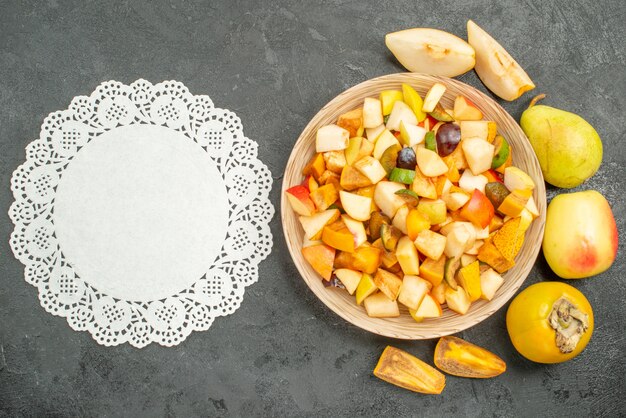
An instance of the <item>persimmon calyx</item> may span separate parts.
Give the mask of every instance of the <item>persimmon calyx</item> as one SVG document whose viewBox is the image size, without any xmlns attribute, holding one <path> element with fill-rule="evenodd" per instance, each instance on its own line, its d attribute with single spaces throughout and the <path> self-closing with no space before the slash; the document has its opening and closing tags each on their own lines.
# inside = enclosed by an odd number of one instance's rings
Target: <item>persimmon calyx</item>
<svg viewBox="0 0 626 418">
<path fill-rule="evenodd" d="M 587 330 L 589 326 L 589 318 L 587 314 L 581 311 L 573 304 L 563 297 L 553 303 L 552 310 L 548 318 L 549 324 L 556 332 L 556 345 L 561 352 L 565 354 L 570 353 L 575 349 L 582 336 Z"/>
</svg>

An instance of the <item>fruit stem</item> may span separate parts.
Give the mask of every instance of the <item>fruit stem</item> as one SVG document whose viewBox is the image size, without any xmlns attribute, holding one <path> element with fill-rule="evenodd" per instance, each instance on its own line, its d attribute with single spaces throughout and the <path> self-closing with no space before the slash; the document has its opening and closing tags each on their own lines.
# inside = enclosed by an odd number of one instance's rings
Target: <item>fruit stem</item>
<svg viewBox="0 0 626 418">
<path fill-rule="evenodd" d="M 528 108 L 529 109 L 535 105 L 538 101 L 543 99 L 547 96 L 546 95 L 542 93 L 534 97 L 530 102 Z"/>
</svg>

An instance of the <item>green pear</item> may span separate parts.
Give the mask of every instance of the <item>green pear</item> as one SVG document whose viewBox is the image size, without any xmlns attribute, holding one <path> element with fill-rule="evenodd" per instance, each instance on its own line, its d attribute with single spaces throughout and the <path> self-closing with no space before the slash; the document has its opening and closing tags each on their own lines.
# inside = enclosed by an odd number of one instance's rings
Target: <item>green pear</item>
<svg viewBox="0 0 626 418">
<path fill-rule="evenodd" d="M 531 101 L 529 108 L 523 112 L 520 122 L 521 127 L 530 141 L 539 161 L 545 180 L 552 185 L 563 188 L 571 188 L 576 187 L 595 174 L 601 164 L 603 151 L 601 139 L 595 129 L 581 117 L 573 113 L 543 105 L 534 105 L 539 100 L 546 96 L 540 95 Z"/>
</svg>

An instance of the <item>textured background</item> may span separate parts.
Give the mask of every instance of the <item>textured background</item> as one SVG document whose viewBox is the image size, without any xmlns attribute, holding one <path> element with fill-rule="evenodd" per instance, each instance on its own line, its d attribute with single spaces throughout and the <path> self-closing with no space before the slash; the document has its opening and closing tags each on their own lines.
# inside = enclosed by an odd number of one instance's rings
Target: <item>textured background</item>
<svg viewBox="0 0 626 418">
<path fill-rule="evenodd" d="M 193 415 L 346 416 L 364 415 L 485 416 L 607 416 L 626 415 L 624 243 L 626 153 L 624 147 L 626 72 L 626 4 L 621 0 L 593 1 L 392 1 L 235 1 L 156 1 L 110 2 L 50 0 L 46 2 L 2 0 L 0 6 L 0 185 L 0 275 L 0 416 L 189 416 Z M 271 168 L 276 181 L 272 198 L 278 209 L 281 175 L 293 143 L 310 118 L 329 100 L 345 89 L 374 76 L 402 71 L 383 45 L 384 33 L 414 26 L 438 27 L 464 37 L 466 18 L 475 19 L 517 58 L 548 98 L 544 103 L 579 113 L 596 127 L 604 141 L 605 159 L 599 172 L 580 189 L 599 189 L 611 202 L 622 238 L 618 258 L 611 270 L 595 278 L 576 282 L 595 308 L 597 326 L 591 343 L 582 355 L 567 364 L 548 366 L 528 362 L 515 352 L 505 331 L 505 307 L 484 322 L 460 335 L 499 354 L 508 364 L 508 372 L 493 380 L 479 381 L 449 377 L 443 396 L 423 396 L 396 388 L 374 378 L 371 372 L 384 346 L 392 343 L 422 358 L 431 359 L 435 341 L 402 342 L 374 336 L 349 325 L 318 302 L 299 277 L 286 251 L 278 216 L 272 222 L 275 244 L 272 256 L 260 266 L 260 281 L 248 289 L 243 305 L 234 315 L 217 320 L 208 332 L 193 333 L 184 343 L 172 349 L 153 345 L 139 351 L 127 345 L 111 348 L 99 347 L 87 333 L 72 332 L 64 319 L 48 315 L 39 305 L 36 289 L 23 282 L 23 266 L 13 258 L 7 242 L 12 226 L 6 214 L 12 198 L 9 188 L 10 173 L 24 160 L 24 146 L 37 137 L 45 115 L 68 106 L 73 95 L 89 94 L 101 81 L 113 79 L 128 83 L 142 77 L 154 82 L 170 79 L 182 80 L 194 94 L 209 94 L 217 105 L 235 111 L 242 119 L 246 134 L 260 143 L 259 157 Z M 555 279 L 541 255 L 526 284 Z M 531 95 L 503 106 L 518 119 Z M 459 79 L 484 90 L 473 71 Z"/>
</svg>

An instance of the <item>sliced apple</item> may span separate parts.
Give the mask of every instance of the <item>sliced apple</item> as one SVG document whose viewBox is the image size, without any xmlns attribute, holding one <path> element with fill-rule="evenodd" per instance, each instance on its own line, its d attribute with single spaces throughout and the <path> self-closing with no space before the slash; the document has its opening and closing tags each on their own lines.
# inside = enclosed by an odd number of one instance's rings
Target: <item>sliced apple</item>
<svg viewBox="0 0 626 418">
<path fill-rule="evenodd" d="M 404 234 L 406 235 L 408 231 L 407 230 L 407 220 L 408 214 L 410 210 L 408 206 L 404 205 L 397 210 L 392 222 L 392 225 Z"/>
<path fill-rule="evenodd" d="M 293 210 L 300 215 L 305 216 L 310 216 L 314 214 L 316 210 L 314 203 L 309 196 L 309 189 L 302 185 L 297 185 L 286 190 L 285 192 L 288 200 Z"/>
<path fill-rule="evenodd" d="M 364 128 L 375 128 L 383 124 L 384 120 L 382 109 L 382 105 L 380 100 L 373 98 L 365 98 L 363 108 L 363 124 Z"/>
<path fill-rule="evenodd" d="M 357 305 L 361 305 L 365 299 L 377 291 L 378 289 L 375 284 L 373 278 L 370 274 L 364 273 L 361 278 L 356 290 L 356 299 Z"/>
<path fill-rule="evenodd" d="M 507 188 L 511 192 L 515 190 L 532 190 L 535 188 L 535 184 L 531 177 L 526 173 L 522 170 L 513 166 L 509 166 L 504 171 L 504 183 Z"/>
<path fill-rule="evenodd" d="M 336 202 L 339 196 L 338 195 L 337 190 L 333 184 L 326 184 L 326 185 L 319 187 L 313 192 L 310 193 L 310 198 L 316 206 L 317 210 L 322 211 L 326 210 L 330 206 Z"/>
<path fill-rule="evenodd" d="M 535 218 L 539 216 L 539 211 L 534 200 L 533 196 L 530 196 L 525 208 Z"/>
<path fill-rule="evenodd" d="M 405 275 L 402 280 L 402 285 L 398 297 L 398 301 L 407 307 L 412 310 L 417 310 L 424 297 L 429 291 L 430 283 L 423 279 L 415 275 Z"/>
<path fill-rule="evenodd" d="M 363 274 L 358 271 L 350 269 L 337 269 L 334 273 L 341 282 L 346 288 L 347 291 L 352 295 L 356 290 L 361 279 Z"/>
<path fill-rule="evenodd" d="M 400 291 L 402 285 L 402 281 L 399 277 L 392 273 L 383 269 L 379 268 L 376 273 L 374 277 L 374 281 L 379 290 L 385 294 L 388 298 L 392 300 L 396 300 Z"/>
<path fill-rule="evenodd" d="M 318 181 L 325 171 L 326 170 L 325 163 L 322 153 L 316 153 L 302 170 L 302 174 L 306 176 L 309 175 L 313 176 L 314 179 Z"/>
<path fill-rule="evenodd" d="M 400 138 L 402 143 L 407 146 L 414 146 L 420 144 L 424 142 L 427 131 L 425 128 L 415 125 L 409 124 L 405 124 L 402 120 L 400 123 Z"/>
<path fill-rule="evenodd" d="M 316 137 L 316 152 L 320 153 L 329 151 L 342 150 L 346 149 L 348 145 L 350 135 L 348 131 L 334 124 L 329 124 L 318 129 Z"/>
<path fill-rule="evenodd" d="M 454 119 L 461 121 L 477 121 L 482 120 L 483 116 L 482 112 L 477 108 L 475 104 L 465 97 L 463 96 L 457 96 L 454 103 L 454 107 L 453 111 Z"/>
<path fill-rule="evenodd" d="M 403 123 L 416 126 L 418 122 L 415 114 L 411 108 L 407 104 L 402 101 L 395 101 L 393 108 L 390 114 L 386 124 L 386 129 L 396 131 L 400 131 L 400 124 Z"/>
<path fill-rule="evenodd" d="M 465 250 L 473 245 L 475 240 L 475 233 L 471 223 L 469 228 L 464 227 L 462 222 L 455 222 L 455 227 L 450 230 L 446 237 L 446 243 L 444 251 L 447 257 L 454 258 L 459 258 L 465 251 Z"/>
<path fill-rule="evenodd" d="M 343 221 L 352 234 L 354 238 L 354 247 L 357 248 L 365 242 L 367 241 L 367 237 L 365 229 L 363 222 L 356 220 L 352 218 L 349 215 L 345 214 L 341 216 Z"/>
<path fill-rule="evenodd" d="M 490 169 L 494 151 L 494 145 L 483 139 L 477 138 L 469 138 L 461 141 L 461 146 L 468 164 L 473 174 L 478 175 Z"/>
<path fill-rule="evenodd" d="M 365 130 L 367 139 L 374 144 L 382 132 L 386 129 L 384 123 L 382 123 L 378 126 L 373 128 L 366 128 Z"/>
<path fill-rule="evenodd" d="M 420 268 L 420 276 L 428 281 L 432 284 L 434 288 L 441 284 L 444 277 L 444 269 L 446 261 L 446 258 L 443 254 L 439 259 L 435 259 L 427 258 L 421 263 Z M 442 300 L 440 303 L 444 303 Z"/>
<path fill-rule="evenodd" d="M 357 161 L 354 165 L 356 169 L 370 180 L 373 185 L 381 181 L 387 174 L 385 170 L 381 164 L 379 160 L 371 156 L 366 156 Z"/>
<path fill-rule="evenodd" d="M 430 230 L 425 230 L 420 232 L 414 243 L 417 249 L 426 256 L 434 260 L 438 260 L 443 253 L 446 245 L 446 237 Z"/>
<path fill-rule="evenodd" d="M 486 184 L 490 181 L 488 181 L 487 177 L 481 174 L 477 175 L 472 174 L 471 170 L 465 170 L 461 176 L 459 180 L 459 187 L 466 192 L 471 193 L 476 189 L 480 191 L 484 194 Z"/>
<path fill-rule="evenodd" d="M 363 108 L 356 108 L 339 116 L 337 121 L 337 125 L 349 131 L 350 138 L 356 137 L 359 130 L 363 124 Z"/>
<path fill-rule="evenodd" d="M 460 122 L 461 140 L 472 138 L 480 138 L 485 140 L 490 143 L 492 143 L 497 133 L 497 127 L 495 123 L 491 121 L 477 120 L 465 120 Z"/>
<path fill-rule="evenodd" d="M 490 268 L 480 274 L 480 281 L 481 289 L 482 293 L 481 298 L 489 301 L 493 299 L 497 290 L 501 287 L 504 282 L 504 280 L 501 275 L 494 271 L 494 270 Z"/>
<path fill-rule="evenodd" d="M 342 190 L 339 194 L 341 203 L 343 208 L 349 216 L 358 221 L 367 221 L 370 217 L 370 210 L 372 199 L 367 197 L 348 192 Z"/>
<path fill-rule="evenodd" d="M 402 65 L 410 71 L 450 77 L 455 77 L 473 69 L 475 62 L 475 53 L 472 47 L 466 42 L 452 34 L 440 30 L 427 28 L 414 28 L 386 34 L 385 44 Z"/>
<path fill-rule="evenodd" d="M 415 312 L 410 314 L 414 317 L 425 319 L 423 318 L 436 318 L 442 316 L 442 309 L 439 301 L 431 294 L 427 293 L 422 300 L 418 308 Z"/>
<path fill-rule="evenodd" d="M 367 156 L 371 155 L 374 149 L 374 144 L 366 138 L 360 137 L 351 137 L 348 146 L 345 151 L 345 157 L 347 165 L 352 165 L 361 158 Z"/>
<path fill-rule="evenodd" d="M 446 90 L 446 86 L 440 83 L 435 83 L 429 90 L 425 96 L 423 105 L 422 110 L 428 113 L 433 112 L 440 100 L 443 96 Z"/>
<path fill-rule="evenodd" d="M 417 148 L 416 152 L 416 156 L 417 164 L 420 170 L 424 176 L 429 177 L 434 177 L 442 175 L 448 172 L 449 168 L 447 165 L 436 152 L 430 150 L 425 148 Z"/>
<path fill-rule="evenodd" d="M 524 92 L 534 89 L 535 85 L 523 69 L 499 43 L 475 23 L 471 20 L 467 21 L 468 42 L 474 48 L 476 56 L 475 69 L 479 77 L 488 89 L 498 96 L 505 100 L 511 101 L 516 99 L 521 96 Z"/>
<path fill-rule="evenodd" d="M 433 200 L 424 198 L 418 202 L 417 210 L 429 221 L 431 225 L 436 225 L 446 221 L 447 215 L 447 211 L 445 202 L 440 199 Z"/>
<path fill-rule="evenodd" d="M 453 211 L 457 210 L 464 206 L 468 202 L 470 198 L 469 194 L 463 191 L 454 191 L 456 192 L 451 192 L 443 194 L 441 198 L 446 204 L 448 210 Z"/>
<path fill-rule="evenodd" d="M 373 157 L 379 160 L 387 149 L 388 148 L 393 145 L 401 146 L 398 140 L 389 130 L 385 129 L 380 135 L 376 141 L 373 153 Z"/>
<path fill-rule="evenodd" d="M 405 275 L 419 275 L 419 260 L 417 250 L 412 240 L 407 236 L 403 236 L 398 242 L 395 253 L 401 268 Z"/>
<path fill-rule="evenodd" d="M 418 235 L 421 231 L 429 229 L 431 225 L 427 217 L 420 212 L 416 209 L 410 209 L 409 213 L 407 214 L 406 221 L 407 236 L 413 241 L 417 238 Z"/>
<path fill-rule="evenodd" d="M 457 290 L 453 290 L 451 287 L 447 287 L 444 293 L 446 302 L 449 308 L 454 311 L 462 315 L 466 313 L 469 309 L 471 302 L 467 293 L 461 286 L 457 286 Z"/>
<path fill-rule="evenodd" d="M 311 216 L 300 216 L 299 219 L 303 227 L 305 233 L 305 237 L 310 240 L 320 240 L 323 230 L 326 225 L 335 221 L 339 218 L 340 214 L 339 210 L 335 209 L 330 209 L 315 214 Z"/>
<path fill-rule="evenodd" d="M 381 181 L 376 184 L 374 195 L 374 201 L 381 211 L 390 218 L 394 217 L 398 209 L 406 204 L 403 198 L 395 193 L 399 190 L 404 190 L 405 186 L 399 183 L 386 181 Z"/>
<path fill-rule="evenodd" d="M 342 171 L 339 184 L 341 188 L 350 191 L 361 188 L 370 186 L 374 183 L 364 175 L 358 170 L 354 167 L 350 165 L 346 165 Z"/>
<path fill-rule="evenodd" d="M 430 177 L 426 177 L 421 171 L 418 166 L 415 171 L 415 176 L 413 182 L 411 186 L 411 190 L 415 192 L 418 196 L 433 199 L 437 199 L 437 193 L 435 185 Z"/>
<path fill-rule="evenodd" d="M 380 292 L 367 297 L 364 301 L 364 306 L 368 316 L 378 318 L 388 318 L 401 316 L 397 302 L 388 298 L 384 293 Z"/>
<path fill-rule="evenodd" d="M 472 263 L 477 260 L 477 255 L 463 254 L 461 256 L 461 266 L 464 267 Z"/>
<path fill-rule="evenodd" d="M 304 257 L 314 270 L 321 275 L 324 280 L 330 281 L 332 274 L 333 264 L 335 256 L 335 249 L 324 244 L 317 244 L 302 248 L 302 253 Z"/>
</svg>

